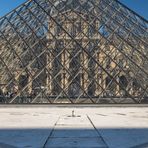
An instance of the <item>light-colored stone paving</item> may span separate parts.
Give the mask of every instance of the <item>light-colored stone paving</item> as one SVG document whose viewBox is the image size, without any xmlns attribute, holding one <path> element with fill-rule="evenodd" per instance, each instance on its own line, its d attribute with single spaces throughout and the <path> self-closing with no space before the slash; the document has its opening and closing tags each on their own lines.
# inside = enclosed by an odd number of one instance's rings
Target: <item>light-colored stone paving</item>
<svg viewBox="0 0 148 148">
<path fill-rule="evenodd" d="M 88 119 L 86 115 L 81 115 L 83 116 L 78 115 L 80 116 L 61 116 L 56 125 L 52 133 L 47 142 L 45 147 L 48 148 L 68 148 L 72 147 L 85 148 L 106 148 L 107 146 L 100 135 L 97 132 L 92 125 Z"/>
<path fill-rule="evenodd" d="M 108 148 L 148 148 L 148 107 L 125 107 L 127 108 L 119 107 L 56 107 L 45 107 L 26 107 L 16 108 L 14 107 L 0 108 L 0 148 Z M 73 109 L 74 111 L 74 115 L 72 115 Z"/>
</svg>

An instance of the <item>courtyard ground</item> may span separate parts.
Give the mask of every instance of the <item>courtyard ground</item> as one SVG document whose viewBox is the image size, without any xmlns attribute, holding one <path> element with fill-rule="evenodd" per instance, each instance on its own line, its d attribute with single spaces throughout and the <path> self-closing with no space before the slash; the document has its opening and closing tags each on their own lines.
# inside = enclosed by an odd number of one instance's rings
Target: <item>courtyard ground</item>
<svg viewBox="0 0 148 148">
<path fill-rule="evenodd" d="M 71 106 L 53 106 L 47 105 L 43 106 L 4 106 L 0 105 L 0 148 L 133 148 L 148 148 L 148 107 L 138 106 L 133 107 L 125 106 L 118 106 L 114 107 L 108 106 Z"/>
</svg>

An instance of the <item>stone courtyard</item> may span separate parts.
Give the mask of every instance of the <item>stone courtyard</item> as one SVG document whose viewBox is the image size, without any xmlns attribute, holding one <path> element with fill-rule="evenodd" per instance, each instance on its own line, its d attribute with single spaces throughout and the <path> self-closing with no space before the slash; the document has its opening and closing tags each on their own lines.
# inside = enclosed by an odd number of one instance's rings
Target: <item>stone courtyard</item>
<svg viewBox="0 0 148 148">
<path fill-rule="evenodd" d="M 148 108 L 140 106 L 138 107 L 119 106 L 115 107 L 105 106 L 87 106 L 83 105 L 69 106 L 55 106 L 47 105 L 19 106 L 14 105 L 10 106 L 0 106 L 0 148 L 133 148 L 148 148 Z"/>
</svg>

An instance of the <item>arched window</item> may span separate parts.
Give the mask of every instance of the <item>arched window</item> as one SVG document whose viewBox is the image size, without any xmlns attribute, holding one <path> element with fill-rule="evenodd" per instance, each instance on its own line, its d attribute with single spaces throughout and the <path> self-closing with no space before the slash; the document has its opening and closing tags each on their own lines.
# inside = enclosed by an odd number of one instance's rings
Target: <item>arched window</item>
<svg viewBox="0 0 148 148">
<path fill-rule="evenodd" d="M 116 92 L 116 83 L 115 82 L 111 77 L 107 76 L 105 80 L 105 92 L 107 93 L 104 93 L 108 96 L 114 96 L 114 95 Z"/>
<path fill-rule="evenodd" d="M 111 80 L 113 80 L 109 77 L 106 77 L 106 87 L 110 88 L 111 86 Z"/>
<path fill-rule="evenodd" d="M 19 80 L 19 87 L 22 88 L 26 86 L 28 82 L 28 76 L 26 75 L 20 75 Z"/>
<path fill-rule="evenodd" d="M 127 78 L 123 75 L 119 77 L 120 90 L 124 89 L 122 88 L 126 89 L 128 84 Z"/>
<path fill-rule="evenodd" d="M 93 81 L 89 84 L 88 89 L 88 95 L 91 96 L 95 96 L 95 94 L 96 86 L 94 81 Z"/>
<path fill-rule="evenodd" d="M 139 85 L 136 79 L 134 77 L 133 82 L 133 88 L 134 90 L 138 90 L 139 89 Z"/>
</svg>

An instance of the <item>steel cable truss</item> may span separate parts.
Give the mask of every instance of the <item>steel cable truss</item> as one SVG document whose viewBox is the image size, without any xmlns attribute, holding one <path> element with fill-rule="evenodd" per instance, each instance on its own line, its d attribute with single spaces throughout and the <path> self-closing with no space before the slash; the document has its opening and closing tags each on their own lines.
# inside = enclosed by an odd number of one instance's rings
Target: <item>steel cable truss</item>
<svg viewBox="0 0 148 148">
<path fill-rule="evenodd" d="M 0 103 L 11 103 L 15 104 L 28 103 L 91 103 L 95 104 L 108 103 L 148 103 L 148 21 L 143 18 L 125 6 L 117 0 L 29 0 L 24 3 L 0 19 Z"/>
</svg>

